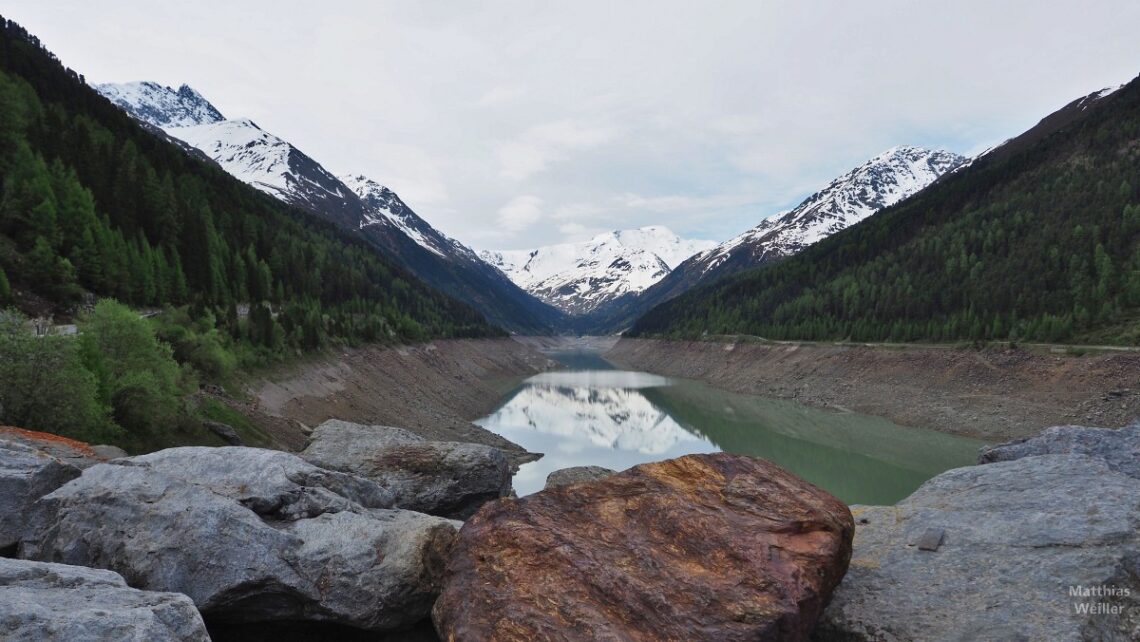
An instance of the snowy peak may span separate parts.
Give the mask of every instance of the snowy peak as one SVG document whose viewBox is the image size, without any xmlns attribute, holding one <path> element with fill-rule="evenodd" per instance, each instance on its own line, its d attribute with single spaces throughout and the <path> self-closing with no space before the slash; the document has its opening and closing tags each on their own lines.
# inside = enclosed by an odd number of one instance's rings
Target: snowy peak
<svg viewBox="0 0 1140 642">
<path fill-rule="evenodd" d="M 747 252 L 752 263 L 793 254 L 814 243 L 863 220 L 879 210 L 895 204 L 919 191 L 964 163 L 966 158 L 949 152 L 908 146 L 899 146 L 890 149 L 834 180 L 825 188 L 810 196 L 793 210 L 768 218 L 755 227 L 703 254 L 698 259 L 705 274 L 738 253 Z"/>
<path fill-rule="evenodd" d="M 176 90 L 170 87 L 147 81 L 115 84 L 110 83 L 95 85 L 96 90 L 136 119 L 163 129 L 170 127 L 183 127 L 218 122 L 224 120 L 224 116 L 208 101 L 190 86 L 184 84 Z"/>
<path fill-rule="evenodd" d="M 715 245 L 712 241 L 684 240 L 660 225 L 630 230 L 619 230 L 601 234 L 586 242 L 552 245 L 529 250 L 499 251 L 484 251 L 480 255 L 484 260 L 500 269 L 519 286 L 546 302 L 569 313 L 579 315 L 591 312 L 608 302 L 628 294 L 637 294 L 665 277 L 671 269 L 690 256 Z"/>
<path fill-rule="evenodd" d="M 441 257 L 457 254 L 466 259 L 475 261 L 479 260 L 473 251 L 460 243 L 442 234 L 421 218 L 404 203 L 394 191 L 363 175 L 345 175 L 338 178 L 361 199 L 365 206 L 365 215 L 360 223 L 360 227 L 384 224 L 393 226 L 425 249 Z"/>
</svg>

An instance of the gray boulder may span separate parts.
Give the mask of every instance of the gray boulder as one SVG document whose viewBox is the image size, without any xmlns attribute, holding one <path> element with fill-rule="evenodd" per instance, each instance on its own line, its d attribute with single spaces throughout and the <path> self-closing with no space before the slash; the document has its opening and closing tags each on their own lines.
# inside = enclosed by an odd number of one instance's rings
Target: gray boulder
<svg viewBox="0 0 1140 642">
<path fill-rule="evenodd" d="M 606 468 L 598 466 L 576 466 L 553 471 L 547 477 L 545 485 L 545 489 L 576 483 L 601 479 L 613 475 L 616 471 Z"/>
<path fill-rule="evenodd" d="M 97 466 L 36 503 L 32 516 L 37 535 L 21 543 L 21 557 L 103 568 L 119 572 L 135 587 L 188 594 L 206 617 L 221 622 L 301 620 L 332 622 L 369 630 L 395 630 L 425 618 L 440 588 L 438 578 L 458 525 L 454 522 L 409 511 L 379 508 L 391 505 L 391 493 L 374 482 L 314 466 L 291 454 L 252 448 L 177 448 Z"/>
<path fill-rule="evenodd" d="M 234 428 L 228 424 L 212 421 L 203 421 L 202 425 L 228 444 L 232 446 L 240 446 L 244 445 L 243 441 Z"/>
<path fill-rule="evenodd" d="M 6 549 L 18 543 L 26 526 L 28 512 L 34 502 L 80 475 L 80 469 L 31 446 L 11 440 L 0 439 L 0 549 Z"/>
<path fill-rule="evenodd" d="M 1014 460 L 1029 456 L 1053 454 L 1081 454 L 1103 459 L 1112 469 L 1140 480 L 1140 422 L 1120 429 L 1096 428 L 1069 425 L 1051 427 L 1032 437 L 982 448 L 978 460 L 980 464 Z"/>
<path fill-rule="evenodd" d="M 1140 481 L 1113 469 L 1105 460 L 1076 454 L 1025 457 L 1017 460 L 951 470 L 932 479 L 894 507 L 853 507 L 857 531 L 849 570 L 817 627 L 817 640 L 1140 640 Z M 918 541 L 931 532 L 943 533 L 936 550 L 919 550 Z M 1085 589 L 1108 594 L 1098 596 L 1084 593 Z"/>
<path fill-rule="evenodd" d="M 328 420 L 315 429 L 301 457 L 320 467 L 354 474 L 376 481 L 392 492 L 395 507 L 458 519 L 466 519 L 484 503 L 510 494 L 512 473 L 509 460 L 500 449 L 480 444 L 454 442 L 428 441 L 401 428 L 363 425 L 337 420 Z"/>
<path fill-rule="evenodd" d="M 0 639 L 13 642 L 88 642 L 111 640 L 133 642 L 208 642 L 210 638 L 200 615 L 189 598 L 181 594 L 143 591 L 129 588 L 122 577 L 110 571 L 29 561 L 0 558 Z"/>
</svg>

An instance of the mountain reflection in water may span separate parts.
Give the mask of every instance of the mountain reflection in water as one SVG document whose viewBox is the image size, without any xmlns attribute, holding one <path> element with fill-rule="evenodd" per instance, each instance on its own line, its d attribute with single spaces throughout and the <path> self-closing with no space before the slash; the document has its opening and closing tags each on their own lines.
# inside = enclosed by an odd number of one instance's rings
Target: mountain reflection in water
<svg viewBox="0 0 1140 642">
<path fill-rule="evenodd" d="M 474 422 L 545 457 L 522 467 L 513 482 L 520 496 L 541 490 L 550 471 L 572 466 L 593 465 L 622 470 L 641 463 L 719 450 L 765 457 L 850 503 L 889 504 L 906 496 L 927 479 L 947 469 L 972 463 L 981 442 L 924 430 L 899 426 L 881 418 L 811 408 L 792 402 L 724 392 L 694 381 L 670 379 L 646 373 L 608 369 L 604 361 L 576 356 L 573 364 L 578 370 L 548 372 L 526 379 L 493 414 Z"/>
</svg>

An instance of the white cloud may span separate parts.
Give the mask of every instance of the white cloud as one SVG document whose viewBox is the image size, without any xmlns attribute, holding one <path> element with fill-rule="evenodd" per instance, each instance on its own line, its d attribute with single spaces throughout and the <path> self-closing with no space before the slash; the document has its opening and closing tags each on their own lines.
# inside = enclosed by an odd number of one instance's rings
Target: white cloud
<svg viewBox="0 0 1140 642">
<path fill-rule="evenodd" d="M 498 144 L 496 154 L 501 165 L 500 174 L 505 178 L 521 181 L 546 170 L 551 163 L 567 158 L 571 151 L 591 149 L 611 141 L 615 134 L 611 128 L 585 125 L 569 121 L 558 121 L 531 127 L 516 140 Z"/>
<path fill-rule="evenodd" d="M 508 233 L 515 233 L 524 230 L 538 222 L 542 217 L 542 199 L 531 195 L 523 195 L 514 198 L 498 210 L 498 222 Z"/>
</svg>

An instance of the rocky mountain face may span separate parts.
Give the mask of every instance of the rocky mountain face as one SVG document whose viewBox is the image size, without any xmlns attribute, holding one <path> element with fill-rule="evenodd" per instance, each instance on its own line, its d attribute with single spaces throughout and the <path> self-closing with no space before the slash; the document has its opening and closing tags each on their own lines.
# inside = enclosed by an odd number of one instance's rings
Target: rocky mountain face
<svg viewBox="0 0 1140 642">
<path fill-rule="evenodd" d="M 829 236 L 862 221 L 881 209 L 895 204 L 916 193 L 967 161 L 964 157 L 946 151 L 900 146 L 888 150 L 836 179 L 791 210 L 767 218 L 758 225 L 729 240 L 690 257 L 638 296 L 624 299 L 607 309 L 600 310 L 594 323 L 612 331 L 620 330 L 645 311 L 698 285 L 788 257 Z"/>
<path fill-rule="evenodd" d="M 682 239 L 663 226 L 650 226 L 637 229 L 614 231 L 601 234 L 586 242 L 551 245 L 529 250 L 485 251 L 480 254 L 483 259 L 501 270 L 517 284 L 538 298 L 572 315 L 586 315 L 615 300 L 640 293 L 659 281 L 684 260 L 702 251 L 711 249 L 716 244 L 708 241 Z"/>
<path fill-rule="evenodd" d="M 534 298 L 468 248 L 438 231 L 412 211 L 393 191 L 362 175 L 337 176 L 287 141 L 265 131 L 250 119 L 228 119 L 195 90 L 185 85 L 177 90 L 151 82 L 134 83 L 96 85 L 97 90 L 144 125 L 201 153 L 222 167 L 226 172 L 277 199 L 323 217 L 348 230 L 361 235 L 422 280 L 475 307 L 492 322 L 510 330 L 529 333 L 549 331 L 561 322 L 560 312 Z"/>
</svg>

